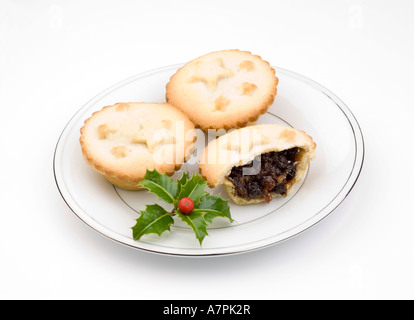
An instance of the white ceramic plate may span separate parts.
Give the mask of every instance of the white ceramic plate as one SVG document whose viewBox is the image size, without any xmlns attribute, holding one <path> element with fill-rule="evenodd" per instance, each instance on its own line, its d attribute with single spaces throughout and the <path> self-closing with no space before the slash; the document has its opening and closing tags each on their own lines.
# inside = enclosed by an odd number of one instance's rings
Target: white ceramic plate
<svg viewBox="0 0 414 320">
<path fill-rule="evenodd" d="M 145 191 L 134 192 L 122 190 L 114 187 L 87 165 L 83 159 L 79 143 L 79 131 L 84 121 L 94 112 L 105 106 L 120 102 L 138 101 L 147 102 L 165 102 L 165 86 L 171 75 L 182 65 L 173 65 L 150 71 L 127 79 L 102 92 L 81 108 L 73 117 L 64 129 L 57 143 L 54 160 L 54 170 L 57 186 L 63 198 L 72 211 L 84 222 L 95 230 L 109 238 L 135 248 L 155 253 L 186 256 L 208 256 L 232 254 L 246 252 L 275 244 L 298 234 L 312 226 L 332 212 L 346 197 L 355 183 L 362 168 L 364 156 L 364 145 L 362 133 L 355 117 L 342 101 L 327 89 L 315 82 L 301 75 L 281 68 L 275 67 L 279 79 L 278 94 L 268 112 L 259 119 L 258 123 L 278 123 L 287 125 L 306 131 L 317 142 L 316 157 L 311 164 L 306 176 L 291 195 L 285 198 L 273 199 L 269 204 L 265 203 L 247 206 L 239 206 L 229 201 L 232 217 L 237 221 L 231 225 L 227 220 L 217 218 L 208 230 L 209 234 L 201 247 L 192 230 L 177 219 L 170 232 L 163 233 L 161 237 L 152 234 L 145 236 L 139 241 L 134 241 L 132 237 L 132 228 L 145 205 L 158 202 L 155 196 Z M 198 131 L 199 137 L 195 154 L 181 169 L 197 173 L 197 159 L 208 138 Z M 223 198 L 229 199 L 224 190 L 219 187 L 210 192 L 221 194 Z M 181 177 L 180 170 L 174 177 Z"/>
</svg>

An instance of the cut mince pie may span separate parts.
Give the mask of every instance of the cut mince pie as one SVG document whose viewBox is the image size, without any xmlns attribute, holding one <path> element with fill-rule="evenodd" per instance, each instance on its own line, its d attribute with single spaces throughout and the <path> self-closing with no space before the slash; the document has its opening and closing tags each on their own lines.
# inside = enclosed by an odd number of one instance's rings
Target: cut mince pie
<svg viewBox="0 0 414 320">
<path fill-rule="evenodd" d="M 263 202 L 269 202 L 276 197 L 284 197 L 293 191 L 294 184 L 302 180 L 310 161 L 314 158 L 316 145 L 310 136 L 299 130 L 274 124 L 247 127 L 226 134 L 211 142 L 205 149 L 200 158 L 200 172 L 212 188 L 222 184 L 233 201 L 238 204 L 247 204 Z"/>
</svg>

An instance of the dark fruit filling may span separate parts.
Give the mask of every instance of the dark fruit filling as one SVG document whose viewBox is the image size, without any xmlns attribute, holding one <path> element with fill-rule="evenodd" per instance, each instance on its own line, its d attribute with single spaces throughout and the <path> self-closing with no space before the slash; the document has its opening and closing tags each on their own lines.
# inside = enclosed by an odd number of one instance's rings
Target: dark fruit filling
<svg viewBox="0 0 414 320">
<path fill-rule="evenodd" d="M 244 198 L 248 200 L 253 199 L 259 199 L 263 198 L 267 203 L 273 199 L 271 193 L 275 193 L 286 197 L 287 189 L 286 184 L 293 179 L 296 173 L 296 168 L 298 157 L 299 148 L 295 147 L 290 149 L 279 152 L 271 152 L 258 156 L 252 161 L 245 165 L 233 168 L 228 178 L 234 185 L 235 189 L 235 195 Z"/>
</svg>

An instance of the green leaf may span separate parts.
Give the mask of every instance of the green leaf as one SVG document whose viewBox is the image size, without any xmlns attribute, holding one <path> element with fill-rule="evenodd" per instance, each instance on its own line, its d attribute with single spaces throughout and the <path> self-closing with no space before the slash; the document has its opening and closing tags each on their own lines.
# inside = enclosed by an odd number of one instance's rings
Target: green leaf
<svg viewBox="0 0 414 320">
<path fill-rule="evenodd" d="M 140 181 L 139 185 L 147 189 L 152 193 L 157 194 L 158 198 L 168 203 L 174 203 L 177 193 L 177 184 L 173 180 L 173 179 L 169 177 L 165 174 L 161 174 L 154 169 L 153 171 L 147 170 L 144 178 Z"/>
<path fill-rule="evenodd" d="M 132 227 L 134 240 L 139 240 L 142 236 L 146 234 L 155 233 L 160 236 L 164 231 L 170 231 L 170 225 L 174 223 L 174 221 L 170 213 L 160 206 L 156 204 L 152 205 L 147 205 L 146 210 L 142 211 L 140 216 L 137 220 L 136 226 Z"/>
<path fill-rule="evenodd" d="M 201 246 L 203 240 L 208 233 L 207 232 L 207 223 L 204 218 L 204 212 L 192 212 L 188 215 L 182 214 L 178 209 L 176 212 L 183 222 L 187 223 L 193 230 Z"/>
<path fill-rule="evenodd" d="M 208 194 L 200 198 L 200 203 L 196 204 L 193 212 L 196 211 L 196 212 L 201 211 L 206 213 L 205 216 L 206 221 L 210 223 L 217 217 L 221 217 L 228 218 L 231 222 L 235 222 L 231 217 L 229 205 L 227 200 L 223 200 L 219 195 L 212 196 Z"/>
<path fill-rule="evenodd" d="M 189 181 L 188 178 L 185 182 L 185 184 L 181 185 L 180 190 L 178 194 L 178 199 L 187 198 L 189 198 L 193 200 L 195 204 L 199 202 L 201 197 L 206 194 L 205 189 L 207 185 L 207 183 L 203 178 L 198 175 L 194 174 Z"/>
<path fill-rule="evenodd" d="M 200 199 L 199 203 L 195 205 L 195 209 L 188 215 L 183 214 L 177 210 L 177 213 L 183 222 L 187 223 L 191 227 L 195 233 L 196 237 L 201 245 L 206 235 L 208 235 L 207 228 L 209 223 L 212 223 L 213 219 L 217 217 L 223 217 L 228 219 L 232 222 L 235 221 L 231 218 L 230 211 L 228 204 L 228 201 L 221 199 L 219 195 L 213 196 L 208 194 L 204 194 Z"/>
<path fill-rule="evenodd" d="M 185 185 L 188 179 L 188 172 L 183 172 L 182 176 L 181 178 L 177 180 L 177 195 L 179 195 L 181 191 L 182 186 Z"/>
</svg>

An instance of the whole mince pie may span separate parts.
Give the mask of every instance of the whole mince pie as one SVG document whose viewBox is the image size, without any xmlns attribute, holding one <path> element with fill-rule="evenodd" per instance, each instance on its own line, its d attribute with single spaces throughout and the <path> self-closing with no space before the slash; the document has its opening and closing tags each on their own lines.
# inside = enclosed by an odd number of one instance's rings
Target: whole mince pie
<svg viewBox="0 0 414 320">
<path fill-rule="evenodd" d="M 194 124 L 181 111 L 166 103 L 154 103 L 132 102 L 130 103 L 118 103 L 104 108 L 94 113 L 86 120 L 81 132 L 80 142 L 84 159 L 93 169 L 102 175 L 111 183 L 120 188 L 128 190 L 139 190 L 143 189 L 137 184 L 144 178 L 147 169 L 151 170 L 155 169 L 162 174 L 173 175 L 192 154 L 196 137 Z"/>
<path fill-rule="evenodd" d="M 236 50 L 222 50 L 209 53 L 190 61 L 180 68 L 172 76 L 166 86 L 166 101 L 184 112 L 196 126 L 207 133 L 209 129 L 226 129 L 239 128 L 255 122 L 261 115 L 265 113 L 272 104 L 277 94 L 277 87 L 279 80 L 273 67 L 259 56 L 246 51 Z"/>
<path fill-rule="evenodd" d="M 247 127 L 236 130 L 222 136 L 210 142 L 201 155 L 199 161 L 200 174 L 206 179 L 210 187 L 216 187 L 221 184 L 234 202 L 241 205 L 263 202 L 269 202 L 276 197 L 284 197 L 292 192 L 296 183 L 301 181 L 311 160 L 315 157 L 315 151 L 316 145 L 312 138 L 303 131 L 275 124 L 266 124 Z"/>
</svg>

